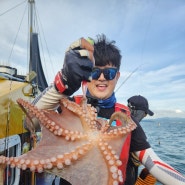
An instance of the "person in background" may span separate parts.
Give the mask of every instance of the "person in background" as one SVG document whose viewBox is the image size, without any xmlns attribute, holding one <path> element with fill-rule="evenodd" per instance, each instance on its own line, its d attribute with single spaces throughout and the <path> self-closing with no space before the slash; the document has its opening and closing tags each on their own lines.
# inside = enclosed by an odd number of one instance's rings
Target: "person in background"
<svg viewBox="0 0 185 185">
<path fill-rule="evenodd" d="M 64 63 L 62 69 L 57 73 L 53 84 L 44 91 L 36 98 L 34 102 L 39 109 L 57 109 L 61 98 L 71 96 L 81 87 L 81 83 L 85 81 L 87 82 L 87 91 L 86 95 L 89 103 L 97 109 L 98 116 L 103 118 L 110 119 L 111 115 L 115 112 L 115 107 L 117 102 L 114 91 L 118 80 L 120 76 L 121 54 L 119 48 L 115 45 L 115 41 L 109 41 L 103 33 L 102 35 L 98 35 L 93 44 L 88 42 L 86 39 L 82 38 L 73 43 L 69 48 L 65 54 Z M 147 140 L 144 132 L 138 121 L 136 119 L 135 121 L 137 125 L 136 129 L 132 131 L 130 140 L 127 143 L 129 147 L 126 153 L 133 152 L 139 159 L 139 160 L 149 171 L 153 175 L 164 184 L 173 185 L 185 185 L 185 178 L 172 167 L 165 163 L 155 154 Z M 131 169 L 127 168 L 126 182 L 121 183 L 125 185 L 134 185 L 135 181 L 135 173 L 133 176 Z M 124 168 L 126 168 L 125 164 Z"/>
<path fill-rule="evenodd" d="M 127 100 L 129 109 L 130 109 L 131 115 L 137 122 L 139 122 L 148 115 L 151 116 L 155 115 L 154 114 L 149 108 L 148 100 L 144 97 L 140 95 L 136 95 L 131 97 Z M 136 184 L 134 185 L 146 185 L 146 184 L 150 185 L 154 185 L 156 182 L 157 181 L 155 177 L 154 178 L 145 167 L 141 172 L 138 178 L 138 168 L 141 164 L 138 158 L 134 153 L 130 153 L 129 162 L 128 160 L 127 168 L 131 168 L 133 170 L 129 170 L 127 171 L 131 171 L 136 174 L 135 175 Z"/>
<path fill-rule="evenodd" d="M 149 108 L 148 100 L 144 97 L 140 95 L 136 95 L 131 97 L 126 101 L 128 102 L 128 106 L 130 110 L 131 114 L 134 118 L 136 120 L 139 122 L 145 117 L 148 115 L 151 116 L 155 115 L 154 114 Z"/>
</svg>

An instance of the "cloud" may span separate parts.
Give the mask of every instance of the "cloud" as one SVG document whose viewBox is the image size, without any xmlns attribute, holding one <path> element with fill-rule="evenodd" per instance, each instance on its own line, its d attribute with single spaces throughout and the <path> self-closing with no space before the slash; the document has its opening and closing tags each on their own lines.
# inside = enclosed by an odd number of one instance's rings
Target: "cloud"
<svg viewBox="0 0 185 185">
<path fill-rule="evenodd" d="M 142 0 L 138 1 L 134 0 L 114 0 L 101 0 L 87 1 L 79 0 L 78 2 L 74 0 L 68 1 L 56 1 L 45 0 L 44 3 L 41 1 L 36 1 L 37 15 L 39 26 L 36 30 L 39 35 L 39 40 L 42 63 L 49 84 L 52 82 L 57 71 L 61 69 L 66 48 L 75 40 L 81 37 L 94 37 L 98 34 L 105 33 L 110 40 L 115 40 L 123 56 L 121 70 L 121 76 L 116 88 L 120 87 L 116 94 L 120 103 L 127 104 L 127 99 L 132 96 L 139 94 L 145 96 L 149 101 L 151 109 L 159 116 L 169 115 L 173 116 L 176 115 L 183 116 L 185 111 L 185 99 L 184 95 L 185 89 L 185 52 L 185 39 L 184 35 L 185 31 L 184 27 L 185 17 L 185 5 L 184 1 L 176 1 L 172 0 L 164 1 L 153 0 L 155 1 Z M 22 4 L 16 8 L 0 17 L 0 37 L 1 41 L 0 48 L 0 64 L 7 62 L 13 67 L 17 68 L 19 73 L 25 73 L 28 68 L 28 56 L 27 54 L 28 42 L 27 38 L 29 29 L 26 16 L 23 20 L 19 33 L 17 32 L 20 25 L 21 19 L 27 6 L 25 0 L 25 4 Z M 19 3 L 21 0 L 14 0 L 14 2 L 8 0 L 0 2 L 1 8 L 1 13 Z M 15 38 L 16 42 L 9 62 L 7 61 Z M 183 112 L 177 114 L 174 110 L 180 110 Z"/>
<path fill-rule="evenodd" d="M 183 113 L 181 114 L 185 116 L 184 112 L 185 112 L 184 103 L 185 101 L 184 93 L 185 91 L 185 85 L 184 87 L 185 79 L 184 73 L 185 65 L 183 64 L 176 64 L 178 65 L 173 65 L 167 66 L 158 70 L 150 71 L 144 71 L 144 69 L 135 72 L 121 87 L 116 94 L 120 102 L 127 104 L 126 100 L 130 97 L 134 95 L 140 95 L 138 94 L 145 96 L 148 100 L 152 111 L 165 110 L 166 108 L 166 111 L 174 110 L 178 109 L 184 111 Z M 127 71 L 128 72 L 122 71 L 123 75 L 121 76 L 120 81 L 117 86 L 119 87 L 121 83 L 122 82 L 123 82 L 130 73 Z"/>
<path fill-rule="evenodd" d="M 177 113 L 183 113 L 183 111 L 178 109 L 174 111 Z"/>
</svg>

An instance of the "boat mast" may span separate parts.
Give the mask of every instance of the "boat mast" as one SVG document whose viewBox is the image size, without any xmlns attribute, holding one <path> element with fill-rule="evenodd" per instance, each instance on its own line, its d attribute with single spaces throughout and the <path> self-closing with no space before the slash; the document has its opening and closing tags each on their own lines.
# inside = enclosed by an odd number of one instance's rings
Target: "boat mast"
<svg viewBox="0 0 185 185">
<path fill-rule="evenodd" d="M 31 54 L 31 46 L 32 40 L 33 26 L 33 20 L 34 22 L 33 17 L 33 10 L 35 1 L 33 0 L 28 0 L 29 4 L 29 11 L 30 15 L 29 18 L 30 16 L 29 27 L 29 38 L 30 42 L 29 49 L 30 47 L 29 52 L 29 72 L 32 71 L 32 67 Z"/>
<path fill-rule="evenodd" d="M 30 48 L 29 53 L 29 75 L 30 73 L 29 82 L 30 80 L 38 89 L 35 91 L 36 93 L 39 88 L 40 91 L 43 91 L 48 86 L 44 72 L 42 66 L 40 55 L 38 39 L 38 34 L 32 29 L 35 28 L 35 25 L 34 25 L 37 19 L 36 20 L 35 7 L 35 0 L 28 0 L 29 4 L 30 11 L 30 21 L 29 19 L 30 27 Z"/>
</svg>

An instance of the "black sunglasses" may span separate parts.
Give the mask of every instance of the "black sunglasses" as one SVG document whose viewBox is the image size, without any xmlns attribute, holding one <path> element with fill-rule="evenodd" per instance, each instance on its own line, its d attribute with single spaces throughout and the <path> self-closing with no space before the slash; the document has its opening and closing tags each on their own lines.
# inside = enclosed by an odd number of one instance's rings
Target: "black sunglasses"
<svg viewBox="0 0 185 185">
<path fill-rule="evenodd" d="M 97 80 L 100 76 L 102 72 L 103 74 L 105 79 L 108 80 L 113 80 L 115 78 L 116 74 L 118 71 L 118 69 L 116 68 L 106 68 L 102 69 L 95 67 L 94 69 L 93 67 L 92 75 L 92 79 L 93 79 Z"/>
</svg>

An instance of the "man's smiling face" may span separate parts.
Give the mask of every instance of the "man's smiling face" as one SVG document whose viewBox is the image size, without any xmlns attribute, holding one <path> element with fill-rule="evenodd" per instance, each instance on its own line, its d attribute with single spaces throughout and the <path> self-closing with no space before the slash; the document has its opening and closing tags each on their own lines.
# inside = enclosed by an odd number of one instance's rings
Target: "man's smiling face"
<svg viewBox="0 0 185 185">
<path fill-rule="evenodd" d="M 106 99 L 110 97 L 114 91 L 115 87 L 120 76 L 120 72 L 118 71 L 116 74 L 115 78 L 111 80 L 108 80 L 105 78 L 103 73 L 101 73 L 98 79 L 92 79 L 92 81 L 88 83 L 88 89 L 90 93 L 94 98 L 101 99 Z M 110 65 L 107 65 L 102 67 L 96 66 L 97 67 L 101 69 L 110 68 L 114 67 Z"/>
</svg>

